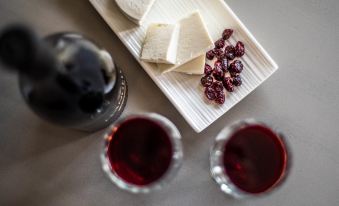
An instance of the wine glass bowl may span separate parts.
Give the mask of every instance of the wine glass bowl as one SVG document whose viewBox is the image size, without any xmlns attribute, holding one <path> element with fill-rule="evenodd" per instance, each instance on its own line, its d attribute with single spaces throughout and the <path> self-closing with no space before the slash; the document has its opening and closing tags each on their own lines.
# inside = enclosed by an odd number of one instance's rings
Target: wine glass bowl
<svg viewBox="0 0 339 206">
<path fill-rule="evenodd" d="M 104 146 L 101 155 L 102 166 L 104 171 L 112 182 L 120 188 L 133 193 L 147 193 L 160 189 L 169 183 L 177 173 L 182 164 L 183 152 L 180 133 L 173 123 L 166 118 L 160 115 L 152 113 L 128 116 L 119 121 L 112 126 L 104 138 Z"/>
<path fill-rule="evenodd" d="M 237 122 L 223 129 L 216 138 L 210 152 L 210 169 L 211 175 L 214 180 L 220 187 L 223 192 L 235 198 L 244 198 L 261 196 L 269 193 L 277 189 L 286 178 L 290 168 L 291 162 L 291 157 L 289 148 L 286 139 L 282 133 L 272 129 L 267 124 L 251 119 L 241 121 Z"/>
</svg>

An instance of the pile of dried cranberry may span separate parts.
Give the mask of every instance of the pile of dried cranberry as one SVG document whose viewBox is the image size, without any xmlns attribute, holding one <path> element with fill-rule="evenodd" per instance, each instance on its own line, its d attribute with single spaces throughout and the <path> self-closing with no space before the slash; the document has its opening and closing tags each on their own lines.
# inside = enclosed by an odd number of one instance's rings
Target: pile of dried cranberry
<svg viewBox="0 0 339 206">
<path fill-rule="evenodd" d="M 233 92 L 235 88 L 242 84 L 242 80 L 240 74 L 243 69 L 243 63 L 239 60 L 235 60 L 236 57 L 241 58 L 245 53 L 245 49 L 244 45 L 241 41 L 237 41 L 236 46 L 226 45 L 225 41 L 231 37 L 233 33 L 233 29 L 225 29 L 222 35 L 222 38 L 215 42 L 215 48 L 211 50 L 206 53 L 206 58 L 211 61 L 215 58 L 217 59 L 214 64 L 213 68 L 208 64 L 206 62 L 204 72 L 205 76 L 201 78 L 201 83 L 205 88 L 205 94 L 208 100 L 214 100 L 218 104 L 224 104 L 225 100 L 224 88 L 229 92 Z"/>
</svg>

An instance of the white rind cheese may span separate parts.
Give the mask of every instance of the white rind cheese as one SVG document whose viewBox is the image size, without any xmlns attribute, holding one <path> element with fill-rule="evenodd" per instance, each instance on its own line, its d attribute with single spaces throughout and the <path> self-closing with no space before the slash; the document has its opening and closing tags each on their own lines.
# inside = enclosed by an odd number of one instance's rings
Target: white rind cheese
<svg viewBox="0 0 339 206">
<path fill-rule="evenodd" d="M 153 24 L 149 26 L 144 43 L 142 52 L 141 56 L 141 60 L 148 62 L 156 63 L 175 64 L 177 56 L 177 51 L 180 26 L 175 24 Z"/>
<path fill-rule="evenodd" d="M 169 65 L 159 64 L 158 67 L 163 73 L 169 72 L 174 70 L 178 67 L 184 64 L 201 55 L 203 55 L 209 50 L 214 48 L 214 43 L 211 37 L 208 32 L 206 27 L 200 14 L 198 10 L 187 17 L 180 20 L 180 27 L 177 56 L 176 65 Z"/>
<path fill-rule="evenodd" d="M 202 55 L 198 57 L 178 67 L 174 70 L 173 71 L 175 72 L 179 72 L 194 75 L 200 75 L 204 74 L 205 62 L 205 55 Z"/>
<path fill-rule="evenodd" d="M 129 19 L 138 24 L 141 25 L 143 21 L 147 14 L 150 10 L 155 1 L 156 0 L 115 0 L 117 4 L 122 11 Z"/>
</svg>

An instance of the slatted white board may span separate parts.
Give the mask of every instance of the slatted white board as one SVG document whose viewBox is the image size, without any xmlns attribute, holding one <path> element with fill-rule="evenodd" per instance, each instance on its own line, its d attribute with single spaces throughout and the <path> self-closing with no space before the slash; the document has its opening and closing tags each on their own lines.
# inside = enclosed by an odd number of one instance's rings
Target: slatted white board
<svg viewBox="0 0 339 206">
<path fill-rule="evenodd" d="M 126 18 L 119 9 L 113 0 L 89 0 L 98 12 L 110 27 L 114 31 L 131 53 L 140 63 L 143 68 L 196 132 L 200 132 L 203 130 L 224 114 L 251 92 L 263 82 L 278 69 L 277 65 L 238 18 L 224 1 L 220 0 L 156 0 L 150 12 L 147 16 L 142 26 L 138 26 Z M 209 32 L 214 40 L 220 39 L 222 31 L 226 28 L 231 28 L 235 30 L 233 35 L 228 42 L 235 45 L 236 41 L 240 40 L 245 43 L 246 53 L 241 59 L 244 65 L 244 70 L 242 74 L 243 81 L 243 85 L 237 89 L 234 93 L 228 94 L 224 105 L 217 105 L 206 100 L 203 93 L 203 89 L 200 85 L 200 80 L 201 76 L 194 76 L 172 72 L 165 74 L 160 74 L 157 69 L 156 65 L 139 61 L 139 57 L 147 28 L 150 23 L 173 23 L 181 18 L 186 16 L 195 10 L 199 10 L 207 26 Z"/>
</svg>

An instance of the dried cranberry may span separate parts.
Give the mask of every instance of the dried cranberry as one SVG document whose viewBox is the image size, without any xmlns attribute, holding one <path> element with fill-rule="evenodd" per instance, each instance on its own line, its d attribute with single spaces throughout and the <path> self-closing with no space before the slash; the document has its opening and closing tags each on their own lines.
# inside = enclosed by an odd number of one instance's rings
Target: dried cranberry
<svg viewBox="0 0 339 206">
<path fill-rule="evenodd" d="M 219 60 L 214 63 L 214 68 L 218 68 L 222 69 L 222 65 L 220 61 Z"/>
<path fill-rule="evenodd" d="M 204 87 L 208 87 L 212 85 L 213 83 L 213 77 L 209 76 L 205 76 L 201 78 L 201 83 Z"/>
<path fill-rule="evenodd" d="M 220 67 L 215 67 L 213 73 L 212 73 L 214 78 L 217 80 L 222 81 L 224 74 L 223 70 L 221 69 L 221 65 Z"/>
<path fill-rule="evenodd" d="M 223 91 L 222 92 L 218 92 L 216 93 L 216 97 L 215 101 L 216 103 L 221 105 L 224 104 L 225 100 L 225 95 Z"/>
<path fill-rule="evenodd" d="M 220 60 L 222 69 L 224 72 L 227 72 L 228 66 L 228 59 L 225 57 Z"/>
<path fill-rule="evenodd" d="M 239 60 L 235 60 L 235 61 L 231 63 L 228 69 L 231 73 L 241 73 L 243 69 L 243 65 L 241 61 Z"/>
<path fill-rule="evenodd" d="M 232 82 L 234 86 L 241 86 L 242 82 L 242 80 L 240 76 L 235 76 L 237 77 L 234 77 Z"/>
<path fill-rule="evenodd" d="M 225 87 L 228 92 L 234 92 L 234 86 L 232 85 L 228 85 Z"/>
<path fill-rule="evenodd" d="M 228 77 L 224 77 L 222 81 L 224 86 L 227 84 L 232 84 L 232 78 L 227 76 Z"/>
<path fill-rule="evenodd" d="M 210 60 L 214 60 L 213 59 L 215 56 L 214 51 L 212 50 L 208 51 L 206 54 L 206 58 Z"/>
<path fill-rule="evenodd" d="M 231 77 L 236 77 L 240 75 L 239 73 L 232 72 L 230 73 Z"/>
<path fill-rule="evenodd" d="M 228 92 L 233 92 L 234 90 L 234 86 L 231 78 L 229 77 L 225 77 L 223 80 L 223 85 Z"/>
<path fill-rule="evenodd" d="M 224 53 L 227 59 L 229 60 L 233 60 L 235 57 L 235 50 L 234 46 L 230 45 L 225 48 L 225 52 Z"/>
<path fill-rule="evenodd" d="M 219 58 L 224 55 L 224 53 L 222 49 L 215 48 L 213 51 L 215 55 L 215 57 Z"/>
<path fill-rule="evenodd" d="M 205 92 L 205 96 L 206 94 L 207 99 L 212 100 L 214 100 L 216 98 L 216 94 L 215 90 L 211 87 L 206 87 Z"/>
<path fill-rule="evenodd" d="M 212 84 L 212 88 L 217 92 L 222 92 L 224 87 L 223 86 L 222 82 L 215 82 Z"/>
<path fill-rule="evenodd" d="M 225 42 L 224 39 L 220 39 L 215 42 L 215 47 L 220 49 L 224 47 L 225 46 Z"/>
<path fill-rule="evenodd" d="M 210 75 L 213 71 L 212 67 L 210 65 L 206 64 L 205 65 L 204 72 L 206 75 Z"/>
<path fill-rule="evenodd" d="M 224 40 L 228 40 L 232 35 L 233 34 L 233 30 L 231 29 L 225 29 L 223 32 L 222 36 Z"/>
<path fill-rule="evenodd" d="M 245 49 L 244 44 L 240 41 L 238 41 L 235 47 L 235 55 L 238 57 L 242 57 L 245 53 Z"/>
</svg>

